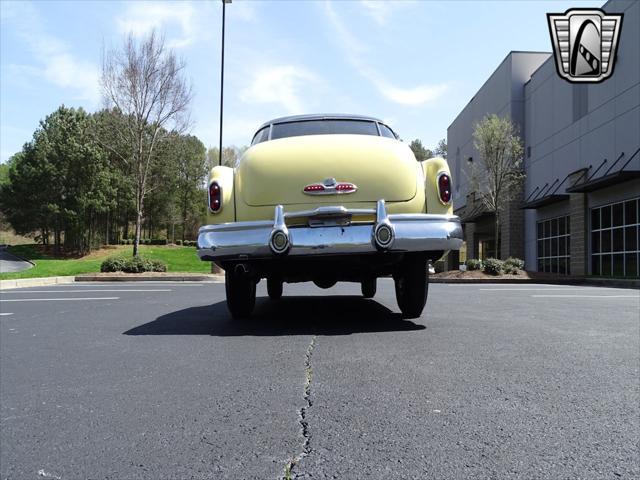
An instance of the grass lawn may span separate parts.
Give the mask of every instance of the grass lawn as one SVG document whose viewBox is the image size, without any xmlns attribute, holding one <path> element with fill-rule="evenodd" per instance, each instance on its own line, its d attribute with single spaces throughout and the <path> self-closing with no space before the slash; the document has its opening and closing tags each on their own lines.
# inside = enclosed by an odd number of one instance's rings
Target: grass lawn
<svg viewBox="0 0 640 480">
<path fill-rule="evenodd" d="M 35 266 L 23 272 L 9 273 L 0 273 L 0 280 L 8 279 L 74 275 L 99 272 L 102 261 L 110 256 L 131 256 L 133 246 L 128 245 L 108 247 L 97 250 L 82 258 L 57 258 L 43 254 L 36 249 L 34 244 L 28 245 L 18 245 L 9 247 L 9 252 L 34 262 Z M 163 261 L 167 266 L 167 272 L 210 273 L 211 268 L 210 262 L 202 262 L 197 255 L 195 247 L 171 246 L 160 246 L 140 245 L 140 254 L 147 258 Z"/>
</svg>

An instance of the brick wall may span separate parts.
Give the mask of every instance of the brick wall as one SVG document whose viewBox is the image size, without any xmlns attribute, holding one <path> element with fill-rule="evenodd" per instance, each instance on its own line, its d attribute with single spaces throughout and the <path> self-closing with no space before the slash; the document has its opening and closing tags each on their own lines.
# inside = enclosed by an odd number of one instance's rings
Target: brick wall
<svg viewBox="0 0 640 480">
<path fill-rule="evenodd" d="M 520 207 L 522 203 L 524 190 L 523 185 L 520 185 L 512 200 L 509 201 L 502 212 L 501 225 L 500 255 L 503 260 L 509 257 L 524 258 L 524 213 Z"/>
<path fill-rule="evenodd" d="M 570 273 L 573 275 L 584 275 L 588 273 L 587 266 L 587 227 L 586 223 L 587 203 L 586 195 L 581 193 L 570 194 L 570 236 Z"/>
<path fill-rule="evenodd" d="M 464 226 L 464 235 L 466 244 L 467 252 L 467 259 L 477 259 L 478 255 L 476 235 L 475 231 L 476 227 L 475 223 L 466 223 Z"/>
</svg>

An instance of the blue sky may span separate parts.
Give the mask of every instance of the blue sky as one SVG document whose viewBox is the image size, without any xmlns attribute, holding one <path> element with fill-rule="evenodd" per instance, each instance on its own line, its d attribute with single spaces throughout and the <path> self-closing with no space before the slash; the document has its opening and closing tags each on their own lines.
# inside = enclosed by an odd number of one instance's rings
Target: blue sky
<svg viewBox="0 0 640 480">
<path fill-rule="evenodd" d="M 550 51 L 550 44 L 545 14 L 573 7 L 599 7 L 604 2 L 522 1 L 485 2 L 481 1 L 249 1 L 235 0 L 227 9 L 224 145 L 247 145 L 257 126 L 268 119 L 289 114 L 320 112 L 368 113 L 388 121 L 405 140 L 420 138 L 426 146 L 434 146 L 445 134 L 450 123 L 510 50 Z M 0 1 L 0 159 L 3 163 L 29 140 L 39 121 L 62 104 L 95 110 L 101 107 L 99 80 L 102 48 L 117 46 L 128 32 L 141 37 L 154 28 L 165 35 L 167 45 L 185 60 L 195 94 L 192 106 L 193 131 L 207 147 L 218 144 L 221 5 L 219 1 L 167 2 L 60 1 L 14 2 Z"/>
</svg>

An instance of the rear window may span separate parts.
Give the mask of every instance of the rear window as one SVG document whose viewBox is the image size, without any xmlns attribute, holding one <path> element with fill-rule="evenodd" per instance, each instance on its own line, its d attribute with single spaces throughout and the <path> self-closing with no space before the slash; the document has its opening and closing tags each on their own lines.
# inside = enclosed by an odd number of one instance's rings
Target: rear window
<svg viewBox="0 0 640 480">
<path fill-rule="evenodd" d="M 269 134 L 269 130 L 270 126 L 266 126 L 258 131 L 254 137 L 252 143 L 250 144 L 254 145 L 265 141 L 268 140 Z"/>
<path fill-rule="evenodd" d="M 395 140 L 396 136 L 394 133 L 390 128 L 385 125 L 381 123 L 379 123 L 380 132 L 383 137 L 394 138 Z"/>
<path fill-rule="evenodd" d="M 302 121 L 273 124 L 272 128 L 271 139 L 277 139 L 289 137 L 308 135 L 345 134 L 353 134 L 378 136 L 378 130 L 375 122 L 363 120 L 332 120 L 318 120 Z"/>
</svg>

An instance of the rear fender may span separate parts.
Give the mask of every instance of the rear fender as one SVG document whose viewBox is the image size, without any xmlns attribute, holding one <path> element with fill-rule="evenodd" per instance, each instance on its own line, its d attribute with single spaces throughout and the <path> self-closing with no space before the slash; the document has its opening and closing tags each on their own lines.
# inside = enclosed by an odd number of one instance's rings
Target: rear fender
<svg viewBox="0 0 640 480">
<path fill-rule="evenodd" d="M 453 208 L 451 202 L 446 205 L 441 202 L 438 191 L 437 178 L 440 173 L 446 173 L 451 178 L 449 167 L 446 160 L 440 157 L 436 157 L 420 162 L 423 170 L 425 181 L 425 192 L 427 213 L 434 214 L 453 214 Z"/>
<path fill-rule="evenodd" d="M 208 223 L 213 224 L 232 222 L 236 221 L 235 208 L 234 175 L 234 169 L 226 166 L 216 166 L 211 170 L 209 183 L 207 187 L 214 181 L 220 186 L 222 194 L 222 205 L 219 211 L 214 214 L 207 206 L 208 218 Z"/>
</svg>

